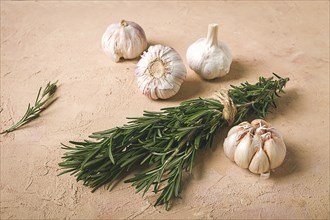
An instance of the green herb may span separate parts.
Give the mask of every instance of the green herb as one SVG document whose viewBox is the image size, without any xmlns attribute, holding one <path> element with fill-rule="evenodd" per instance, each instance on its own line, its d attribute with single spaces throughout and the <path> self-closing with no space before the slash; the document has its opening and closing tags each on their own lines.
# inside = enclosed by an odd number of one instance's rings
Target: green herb
<svg viewBox="0 0 330 220">
<path fill-rule="evenodd" d="M 76 177 L 77 181 L 83 181 L 84 185 L 91 187 L 94 191 L 104 185 L 109 189 L 113 187 L 114 182 L 123 176 L 128 175 L 132 169 L 150 167 L 124 182 L 130 183 L 135 187 L 137 192 L 143 191 L 143 195 L 152 187 L 154 193 L 160 193 L 155 205 L 164 205 L 168 209 L 169 201 L 179 196 L 182 189 L 182 181 L 183 171 L 192 172 L 194 159 L 198 150 L 212 145 L 212 140 L 218 129 L 227 125 L 223 115 L 224 106 L 216 99 L 211 98 L 205 99 L 201 98 L 182 102 L 178 107 L 165 108 L 158 112 L 145 111 L 142 117 L 130 118 L 128 124 L 92 134 L 89 140 L 78 142 L 70 141 L 71 146 L 63 145 L 64 152 L 63 161 L 59 165 L 64 171 L 60 174 L 70 173 Z M 232 86 L 228 93 L 236 107 L 237 111 L 234 121 L 235 125 L 249 115 L 260 117 L 265 117 L 270 106 L 275 107 L 274 99 L 279 93 L 283 93 L 283 89 L 289 79 L 280 77 L 274 74 L 276 79 L 259 77 L 259 82 L 255 84 L 243 83 L 239 86 Z"/>
<path fill-rule="evenodd" d="M 51 84 L 50 82 L 47 84 L 45 89 L 41 92 L 42 88 L 43 87 L 40 87 L 34 106 L 31 107 L 30 103 L 24 116 L 15 124 L 11 127 L 1 132 L 0 134 L 8 133 L 13 131 L 28 123 L 39 116 L 41 112 L 49 106 L 55 100 L 54 98 L 51 102 L 51 99 L 53 96 L 57 89 L 57 84 L 56 86 L 57 80 L 56 82 Z"/>
</svg>

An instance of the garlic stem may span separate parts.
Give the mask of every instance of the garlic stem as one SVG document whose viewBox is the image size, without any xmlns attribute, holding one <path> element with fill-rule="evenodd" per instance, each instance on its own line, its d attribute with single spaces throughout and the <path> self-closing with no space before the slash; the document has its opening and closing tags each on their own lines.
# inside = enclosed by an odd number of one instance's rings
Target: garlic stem
<svg viewBox="0 0 330 220">
<path fill-rule="evenodd" d="M 218 31 L 218 25 L 216 24 L 209 24 L 208 27 L 207 41 L 207 45 L 211 47 L 212 46 L 218 46 L 218 37 L 217 39 Z"/>
<path fill-rule="evenodd" d="M 123 28 L 124 27 L 128 26 L 127 22 L 123 19 L 124 20 L 121 20 L 120 24 Z"/>
</svg>

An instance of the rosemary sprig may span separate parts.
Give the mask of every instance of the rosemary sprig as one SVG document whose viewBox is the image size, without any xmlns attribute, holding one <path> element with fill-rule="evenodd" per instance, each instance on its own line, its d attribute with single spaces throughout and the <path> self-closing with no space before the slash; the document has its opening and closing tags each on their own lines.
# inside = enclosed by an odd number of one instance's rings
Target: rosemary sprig
<svg viewBox="0 0 330 220">
<path fill-rule="evenodd" d="M 131 170 L 138 167 L 150 167 L 145 171 L 137 174 L 124 182 L 132 184 L 138 192 L 143 190 L 143 195 L 153 186 L 153 192 L 161 193 L 154 205 L 160 205 L 165 204 L 166 210 L 170 200 L 179 196 L 181 191 L 181 184 L 183 171 L 192 172 L 194 159 L 198 150 L 212 145 L 212 139 L 217 130 L 227 124 L 223 116 L 224 106 L 216 99 L 211 98 L 205 99 L 200 98 L 182 102 L 179 106 L 161 109 L 160 113 L 145 111 L 142 117 L 132 118 L 126 125 L 99 132 L 93 133 L 89 139 L 80 142 L 70 141 L 71 146 L 62 145 L 66 151 L 59 166 L 64 170 L 61 174 L 70 173 L 76 177 L 77 181 L 83 181 L 84 185 L 91 187 L 94 191 L 104 185 L 111 189 L 114 182 L 122 175 L 128 175 Z M 276 78 L 268 78 L 260 77 L 257 84 L 243 83 L 239 86 L 232 86 L 228 93 L 237 108 L 237 113 L 233 123 L 238 123 L 248 115 L 254 115 L 258 117 L 265 117 L 270 107 L 276 107 L 274 100 L 280 93 L 284 93 L 283 89 L 289 79 L 280 77 L 274 74 Z"/>
<path fill-rule="evenodd" d="M 34 106 L 31 106 L 31 104 L 29 104 L 25 114 L 24 115 L 18 122 L 9 128 L 1 132 L 0 134 L 8 133 L 13 131 L 28 123 L 39 116 L 41 112 L 49 106 L 55 100 L 54 98 L 51 102 L 51 99 L 53 96 L 57 89 L 57 81 L 54 83 L 48 83 L 43 91 L 42 92 L 42 87 L 40 87 L 37 97 L 35 101 Z"/>
</svg>

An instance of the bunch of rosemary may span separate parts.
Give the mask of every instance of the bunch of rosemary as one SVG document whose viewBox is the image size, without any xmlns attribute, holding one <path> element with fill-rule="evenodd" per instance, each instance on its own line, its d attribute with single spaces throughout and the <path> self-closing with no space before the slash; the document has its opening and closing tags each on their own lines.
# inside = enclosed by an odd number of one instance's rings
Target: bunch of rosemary
<svg viewBox="0 0 330 220">
<path fill-rule="evenodd" d="M 160 113 L 145 111 L 142 117 L 132 118 L 126 125 L 95 133 L 90 136 L 90 140 L 85 140 L 80 142 L 70 141 L 71 146 L 63 145 L 64 152 L 63 161 L 59 165 L 64 171 L 60 174 L 70 173 L 76 177 L 77 181 L 83 181 L 84 185 L 92 187 L 94 191 L 105 184 L 109 189 L 119 177 L 138 167 L 150 167 L 145 171 L 137 174 L 132 178 L 125 180 L 136 188 L 137 192 L 143 190 L 143 195 L 153 186 L 153 191 L 160 194 L 154 206 L 165 204 L 167 210 L 170 199 L 180 196 L 182 175 L 184 170 L 192 173 L 194 159 L 198 150 L 211 145 L 213 137 L 217 130 L 228 123 L 224 118 L 224 105 L 214 98 L 204 99 L 200 98 L 182 102 L 179 106 L 161 109 Z M 243 83 L 239 86 L 233 86 L 227 93 L 236 107 L 236 115 L 233 119 L 234 124 L 238 123 L 248 115 L 254 115 L 258 117 L 265 117 L 270 107 L 276 107 L 274 100 L 280 93 L 284 93 L 283 89 L 289 79 L 280 77 L 274 74 L 276 78 L 268 78 L 260 77 L 257 84 Z"/>
</svg>

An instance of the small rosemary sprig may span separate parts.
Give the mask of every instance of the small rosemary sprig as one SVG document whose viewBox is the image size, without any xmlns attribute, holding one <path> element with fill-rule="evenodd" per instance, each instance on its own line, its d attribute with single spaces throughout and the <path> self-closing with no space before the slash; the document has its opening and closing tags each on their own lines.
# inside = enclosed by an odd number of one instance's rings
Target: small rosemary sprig
<svg viewBox="0 0 330 220">
<path fill-rule="evenodd" d="M 205 99 L 201 98 L 182 102 L 178 107 L 165 108 L 158 112 L 145 111 L 142 117 L 131 118 L 127 125 L 91 134 L 90 139 L 79 142 L 70 141 L 71 146 L 62 145 L 66 151 L 59 166 L 65 170 L 60 174 L 70 173 L 76 177 L 77 181 L 83 181 L 84 185 L 92 187 L 94 191 L 104 185 L 111 189 L 113 184 L 120 176 L 128 175 L 130 171 L 138 167 L 150 167 L 145 171 L 137 174 L 124 182 L 132 184 L 138 192 L 143 190 L 143 195 L 153 186 L 153 191 L 160 194 L 154 205 L 160 205 L 165 204 L 166 210 L 170 200 L 180 195 L 183 170 L 192 173 L 194 159 L 198 150 L 211 145 L 213 137 L 218 129 L 227 125 L 223 114 L 224 106 L 216 99 L 211 98 Z M 248 115 L 254 115 L 260 117 L 265 117 L 270 106 L 275 107 L 274 99 L 279 93 L 283 93 L 283 89 L 289 79 L 280 77 L 274 74 L 277 79 L 260 77 L 257 84 L 243 83 L 239 86 L 232 86 L 228 93 L 237 108 L 237 113 L 234 119 L 234 124 L 238 123 Z"/>
<path fill-rule="evenodd" d="M 8 133 L 13 131 L 28 123 L 39 116 L 41 112 L 49 106 L 56 99 L 50 100 L 53 96 L 57 89 L 57 81 L 54 83 L 48 83 L 43 91 L 41 93 L 42 87 L 40 87 L 34 106 L 31 106 L 31 104 L 29 104 L 26 112 L 24 116 L 15 124 L 9 128 L 1 132 L 0 134 Z"/>
</svg>

